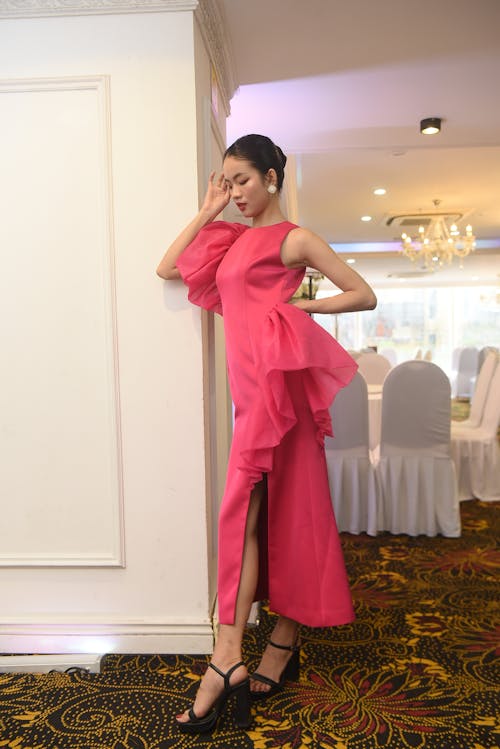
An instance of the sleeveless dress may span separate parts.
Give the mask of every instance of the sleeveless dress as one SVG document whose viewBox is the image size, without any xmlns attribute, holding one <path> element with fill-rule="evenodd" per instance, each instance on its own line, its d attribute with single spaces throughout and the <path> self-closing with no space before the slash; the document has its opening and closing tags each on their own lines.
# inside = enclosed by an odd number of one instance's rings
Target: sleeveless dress
<svg viewBox="0 0 500 749">
<path fill-rule="evenodd" d="M 280 249 L 287 234 L 297 226 L 287 221 L 264 227 L 248 227 L 242 224 L 217 221 L 205 226 L 177 260 L 177 266 L 187 287 L 190 301 L 204 308 L 223 314 L 230 390 L 235 407 L 234 426 L 225 489 L 219 515 L 218 584 L 219 622 L 233 624 L 239 584 L 247 513 L 252 487 L 264 478 L 268 495 L 263 501 L 259 518 L 259 578 L 256 600 L 269 599 L 270 610 L 315 628 L 352 622 L 354 616 L 345 567 L 330 496 L 324 448 L 324 435 L 332 435 L 329 407 L 338 391 L 352 379 L 358 366 L 345 350 L 305 312 L 288 303 L 304 277 L 305 269 L 289 269 L 281 262 Z"/>
</svg>

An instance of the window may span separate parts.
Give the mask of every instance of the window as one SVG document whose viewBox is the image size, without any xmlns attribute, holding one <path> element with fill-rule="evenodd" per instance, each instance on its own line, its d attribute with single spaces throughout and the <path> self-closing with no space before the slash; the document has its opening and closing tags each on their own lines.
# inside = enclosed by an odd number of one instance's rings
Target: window
<svg viewBox="0 0 500 749">
<path fill-rule="evenodd" d="M 434 362 L 450 376 L 452 369 L 452 352 L 457 347 L 473 346 L 480 349 L 486 346 L 500 347 L 500 291 L 495 286 L 481 287 L 434 287 L 410 288 L 405 287 L 375 289 L 378 299 L 377 310 L 336 315 L 315 315 L 315 320 L 336 337 L 344 348 L 358 350 L 370 346 L 376 347 L 377 351 L 383 354 L 385 349 L 395 349 L 398 362 L 414 358 L 420 350 L 423 357 L 428 351 Z M 328 296 L 330 292 L 319 290 L 318 298 Z"/>
</svg>

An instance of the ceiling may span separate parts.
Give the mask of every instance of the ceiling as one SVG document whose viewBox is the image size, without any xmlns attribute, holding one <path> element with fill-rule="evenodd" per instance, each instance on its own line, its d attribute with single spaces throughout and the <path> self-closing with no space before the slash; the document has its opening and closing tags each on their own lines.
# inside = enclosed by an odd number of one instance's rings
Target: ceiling
<svg viewBox="0 0 500 749">
<path fill-rule="evenodd" d="M 500 79 L 500 0 L 271 0 L 221 0 L 239 88 L 232 100 L 228 129 L 229 142 L 251 131 L 269 135 L 290 157 L 287 179 L 295 193 L 298 223 L 314 230 L 346 257 L 356 258 L 355 268 L 378 286 L 408 283 L 413 285 L 488 284 L 500 282 L 500 97 L 497 92 Z M 427 273 L 398 253 L 401 228 L 387 222 L 395 215 L 433 212 L 435 199 L 440 200 L 439 211 L 463 215 L 459 228 L 470 222 L 479 243 L 473 256 L 432 273 Z M 438 115 L 443 121 L 441 134 L 426 137 L 418 132 L 421 118 Z M 374 196 L 373 188 L 386 187 L 386 196 Z M 371 222 L 360 222 L 361 215 L 372 215 Z"/>
</svg>

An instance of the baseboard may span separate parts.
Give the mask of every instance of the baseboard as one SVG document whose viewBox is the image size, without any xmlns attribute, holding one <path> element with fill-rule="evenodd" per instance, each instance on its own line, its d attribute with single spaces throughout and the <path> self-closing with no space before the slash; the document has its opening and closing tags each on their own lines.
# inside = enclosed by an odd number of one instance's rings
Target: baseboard
<svg viewBox="0 0 500 749">
<path fill-rule="evenodd" d="M 101 656 L 108 653 L 161 654 L 210 654 L 213 650 L 213 632 L 211 622 L 165 623 L 90 623 L 86 624 L 66 623 L 10 623 L 0 620 L 0 654 L 95 654 Z"/>
<path fill-rule="evenodd" d="M 52 654 L 42 655 L 16 655 L 0 656 L 0 672 L 6 672 L 19 673 L 23 672 L 36 673 L 47 673 L 53 671 L 64 672 L 72 668 L 82 669 L 90 673 L 99 673 L 100 669 L 101 655 L 91 654 L 80 654 L 74 654 L 56 655 Z"/>
</svg>

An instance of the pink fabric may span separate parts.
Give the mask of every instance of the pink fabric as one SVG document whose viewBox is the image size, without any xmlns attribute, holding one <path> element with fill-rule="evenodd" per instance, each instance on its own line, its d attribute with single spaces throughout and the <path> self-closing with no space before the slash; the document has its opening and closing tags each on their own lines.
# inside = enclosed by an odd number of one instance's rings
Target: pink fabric
<svg viewBox="0 0 500 749">
<path fill-rule="evenodd" d="M 261 513 L 260 571 L 257 600 L 269 597 L 271 610 L 310 626 L 327 626 L 346 623 L 354 618 L 344 563 L 330 497 L 323 442 L 325 434 L 332 435 L 329 407 L 337 392 L 351 381 L 358 365 L 336 341 L 299 308 L 287 303 L 303 279 L 304 269 L 288 269 L 281 263 L 280 248 L 288 233 L 296 227 L 291 222 L 256 228 L 216 221 L 202 230 L 176 263 L 189 290 L 189 300 L 208 309 L 223 312 L 230 385 L 235 408 L 235 422 L 225 490 L 219 518 L 219 618 L 222 623 L 233 623 L 240 576 L 246 520 L 251 489 L 265 475 L 267 479 L 267 500 Z"/>
<path fill-rule="evenodd" d="M 177 267 L 189 290 L 188 297 L 191 302 L 206 309 L 222 314 L 221 302 L 215 279 L 217 269 L 229 247 L 248 227 L 243 224 L 223 222 L 219 221 L 208 224 L 191 244 L 188 252 L 184 252 L 177 260 Z"/>
</svg>

